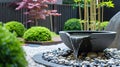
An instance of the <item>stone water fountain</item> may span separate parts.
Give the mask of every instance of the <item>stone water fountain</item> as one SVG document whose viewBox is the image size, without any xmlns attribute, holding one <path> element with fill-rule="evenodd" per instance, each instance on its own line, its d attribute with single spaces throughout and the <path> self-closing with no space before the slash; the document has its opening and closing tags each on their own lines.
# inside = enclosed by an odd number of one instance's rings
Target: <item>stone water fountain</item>
<svg viewBox="0 0 120 67">
<path fill-rule="evenodd" d="M 95 67 L 119 67 L 120 65 L 120 50 L 117 49 L 120 49 L 119 40 L 120 31 L 118 30 L 120 26 L 120 25 L 115 25 L 119 23 L 114 23 L 115 28 L 108 28 L 110 27 L 114 27 L 110 25 L 115 21 L 117 15 L 119 14 L 120 17 L 120 12 L 114 16 L 110 21 L 110 23 L 106 29 L 106 31 L 60 31 L 60 36 L 62 40 L 65 44 L 66 46 L 70 48 L 71 49 L 64 49 L 58 48 L 57 50 L 51 51 L 46 52 L 37 54 L 33 57 L 33 59 L 35 62 L 43 64 L 47 66 L 54 67 Z M 112 30 L 113 29 L 115 30 Z"/>
<path fill-rule="evenodd" d="M 34 56 L 33 58 L 36 62 L 41 63 L 47 66 L 56 67 L 81 67 L 85 66 L 87 67 L 87 66 L 91 67 L 98 66 L 103 67 L 107 66 L 105 67 L 112 66 L 120 66 L 120 60 L 119 62 L 120 56 L 119 57 L 120 53 L 120 50 L 119 52 L 116 48 L 112 49 L 107 49 L 105 48 L 109 48 L 114 41 L 114 40 L 116 36 L 116 32 L 108 31 L 60 31 L 60 34 L 61 38 L 67 47 L 71 48 L 69 49 L 64 49 L 58 48 L 58 50 L 48 51 L 49 52 L 40 53 Z M 93 54 L 90 54 L 91 53 Z"/>
</svg>

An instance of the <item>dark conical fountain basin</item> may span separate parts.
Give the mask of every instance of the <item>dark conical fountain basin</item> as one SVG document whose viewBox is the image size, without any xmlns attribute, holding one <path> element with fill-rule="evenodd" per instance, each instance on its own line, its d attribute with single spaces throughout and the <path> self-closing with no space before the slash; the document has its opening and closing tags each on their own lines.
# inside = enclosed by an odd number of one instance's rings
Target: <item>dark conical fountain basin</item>
<svg viewBox="0 0 120 67">
<path fill-rule="evenodd" d="M 74 36 L 75 37 L 87 36 L 87 37 L 83 39 L 83 41 L 80 46 L 79 51 L 80 52 L 92 52 L 92 51 L 96 52 L 100 52 L 104 50 L 104 49 L 109 47 L 111 45 L 115 38 L 116 34 L 116 32 L 110 31 L 81 31 L 76 30 L 72 31 L 60 31 L 59 33 L 62 40 L 65 44 L 66 46 L 73 50 L 72 44 L 70 38 L 70 36 Z M 67 34 L 71 34 L 70 35 L 69 37 Z"/>
</svg>

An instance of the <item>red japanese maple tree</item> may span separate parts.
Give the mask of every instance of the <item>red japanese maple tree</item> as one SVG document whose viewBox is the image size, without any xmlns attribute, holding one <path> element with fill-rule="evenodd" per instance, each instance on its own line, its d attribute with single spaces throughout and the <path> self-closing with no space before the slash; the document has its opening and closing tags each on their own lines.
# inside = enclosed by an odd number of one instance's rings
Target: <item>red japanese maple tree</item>
<svg viewBox="0 0 120 67">
<path fill-rule="evenodd" d="M 27 9 L 26 13 L 25 11 L 24 14 L 28 15 L 29 19 L 28 22 L 36 22 L 34 23 L 38 24 L 37 20 L 40 19 L 46 19 L 46 16 L 51 16 L 49 15 L 58 16 L 62 14 L 57 13 L 57 10 L 49 10 L 47 9 L 48 7 L 49 2 L 50 3 L 54 3 L 57 1 L 55 0 L 22 0 L 22 1 L 17 3 L 18 7 L 17 6 L 16 10 L 19 10 L 23 8 Z"/>
</svg>

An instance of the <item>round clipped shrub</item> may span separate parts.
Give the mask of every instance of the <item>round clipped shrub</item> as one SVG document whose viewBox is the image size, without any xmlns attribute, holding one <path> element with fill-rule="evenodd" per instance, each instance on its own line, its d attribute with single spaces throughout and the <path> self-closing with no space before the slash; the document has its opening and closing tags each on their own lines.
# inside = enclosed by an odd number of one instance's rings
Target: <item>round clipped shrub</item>
<svg viewBox="0 0 120 67">
<path fill-rule="evenodd" d="M 18 37 L 22 37 L 25 31 L 25 28 L 23 24 L 17 21 L 11 21 L 9 22 L 8 22 L 4 25 L 6 29 L 7 28 L 10 32 L 14 33 L 13 32 L 17 34 Z"/>
<path fill-rule="evenodd" d="M 64 29 L 65 30 L 81 30 L 81 27 L 80 20 L 75 18 L 71 18 L 73 19 L 69 19 L 65 22 Z"/>
<path fill-rule="evenodd" d="M 1 26 L 0 27 L 0 67 L 27 67 L 27 62 L 25 58 L 25 53 L 22 48 L 21 45 L 22 45 L 20 41 L 14 36 L 15 35 L 10 32 L 5 28 Z"/>
<path fill-rule="evenodd" d="M 24 39 L 28 41 L 49 41 L 53 38 L 51 38 L 51 33 L 49 29 L 45 27 L 41 27 L 37 26 L 36 27 L 32 27 L 25 32 L 23 36 Z"/>
</svg>

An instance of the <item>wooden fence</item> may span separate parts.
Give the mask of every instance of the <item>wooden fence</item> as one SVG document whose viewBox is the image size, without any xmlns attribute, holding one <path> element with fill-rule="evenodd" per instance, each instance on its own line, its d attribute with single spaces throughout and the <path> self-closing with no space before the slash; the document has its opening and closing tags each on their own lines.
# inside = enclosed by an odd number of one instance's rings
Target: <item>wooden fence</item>
<svg viewBox="0 0 120 67">
<path fill-rule="evenodd" d="M 44 26 L 48 28 L 53 31 L 58 33 L 59 31 L 63 30 L 64 25 L 65 21 L 71 18 L 78 18 L 78 11 L 77 7 L 76 9 L 73 9 L 73 7 L 69 5 L 61 5 L 51 4 L 50 6 L 49 4 L 49 9 L 55 9 L 59 11 L 57 12 L 62 14 L 63 15 L 56 17 L 52 16 L 52 24 L 50 21 L 50 17 L 46 17 L 48 18 L 45 20 L 39 20 L 39 26 Z M 11 7 L 10 6 L 12 2 L 17 1 L 19 0 L 0 0 L 0 21 L 4 22 L 4 23 L 8 21 L 12 21 L 14 20 L 22 22 L 27 28 L 28 28 L 35 25 L 36 24 L 30 23 L 25 23 L 27 20 L 27 16 L 22 13 L 25 11 L 27 10 L 23 10 L 25 9 L 19 11 L 15 11 L 15 7 L 14 9 L 15 6 Z M 104 16 L 105 21 L 106 19 L 109 20 L 115 13 L 115 11 L 113 15 L 112 11 L 111 13 L 112 9 L 109 10 L 109 9 L 106 10 L 107 9 L 103 9 L 105 10 Z M 117 9 L 116 13 L 118 11 L 118 7 L 116 8 L 117 5 L 115 5 L 116 10 Z M 117 2 L 114 3 L 117 4 Z M 107 12 L 107 16 L 106 14 Z"/>
<path fill-rule="evenodd" d="M 49 5 L 49 9 L 57 9 L 59 14 L 60 13 L 63 15 L 56 17 L 52 16 L 52 24 L 50 21 L 50 17 L 46 17 L 48 18 L 45 20 L 39 20 L 39 26 L 44 26 L 48 28 L 53 31 L 58 33 L 60 30 L 63 30 L 64 24 L 64 22 L 70 18 L 77 18 L 78 17 L 77 14 L 77 9 L 73 9 L 73 7 L 69 5 L 58 5 L 52 4 L 54 5 Z M 12 3 L 12 8 L 11 5 L 12 2 L 8 2 L 4 1 L 5 2 L 0 2 L 0 21 L 4 22 L 4 23 L 9 21 L 13 21 L 13 20 L 22 22 L 27 28 L 28 28 L 35 25 L 34 23 L 26 23 L 27 19 L 27 16 L 22 13 L 26 10 L 24 10 L 16 11 L 13 4 Z"/>
</svg>

